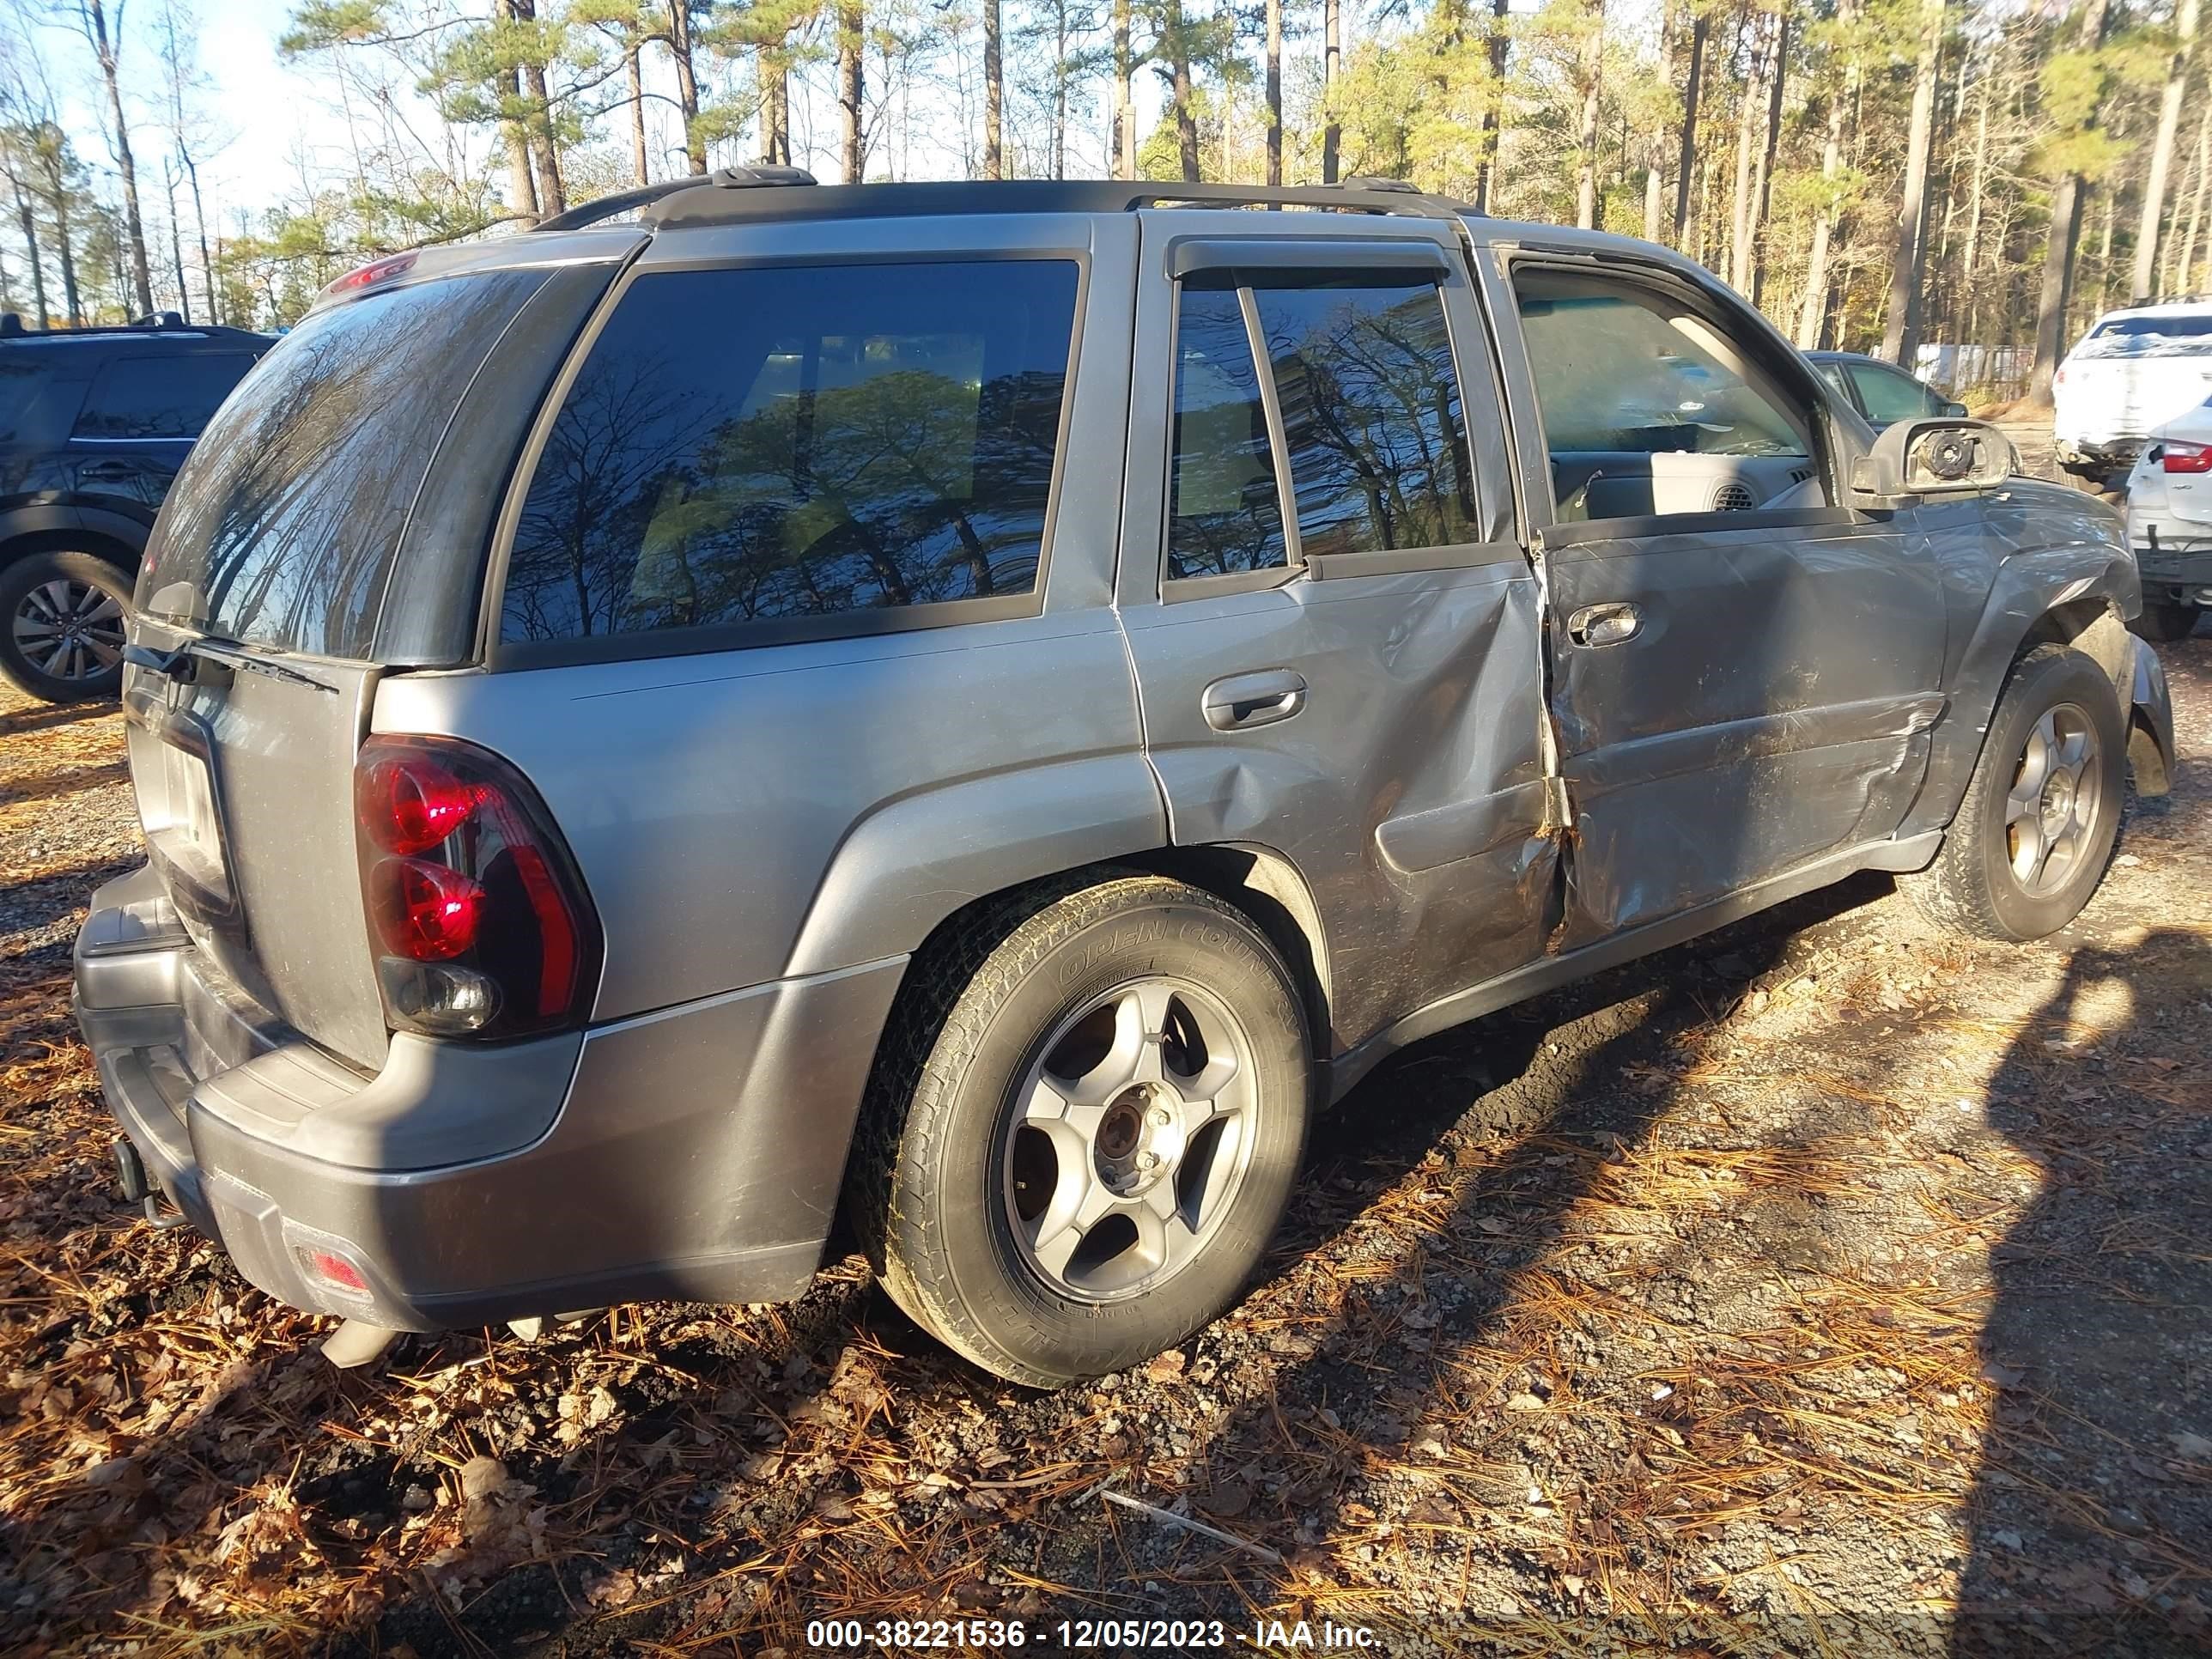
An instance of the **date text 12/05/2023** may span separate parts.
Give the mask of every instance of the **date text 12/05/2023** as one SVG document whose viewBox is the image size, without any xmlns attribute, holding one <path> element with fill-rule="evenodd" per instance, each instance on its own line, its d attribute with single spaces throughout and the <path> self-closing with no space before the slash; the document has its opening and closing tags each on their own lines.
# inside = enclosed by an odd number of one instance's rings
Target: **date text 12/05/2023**
<svg viewBox="0 0 2212 1659">
<path fill-rule="evenodd" d="M 1157 1648 L 1169 1652 L 1236 1647 L 1261 1650 L 1376 1650 L 1376 1633 L 1366 1627 L 1321 1621 L 1257 1620 L 1248 1631 L 1218 1620 L 1114 1619 L 1062 1620 L 1034 1627 L 1020 1619 L 960 1618 L 882 1620 L 819 1620 L 808 1622 L 805 1639 L 809 1651 L 857 1650 L 897 1651 L 981 1646 L 994 1650 L 1029 1648 L 1075 1651 Z"/>
</svg>

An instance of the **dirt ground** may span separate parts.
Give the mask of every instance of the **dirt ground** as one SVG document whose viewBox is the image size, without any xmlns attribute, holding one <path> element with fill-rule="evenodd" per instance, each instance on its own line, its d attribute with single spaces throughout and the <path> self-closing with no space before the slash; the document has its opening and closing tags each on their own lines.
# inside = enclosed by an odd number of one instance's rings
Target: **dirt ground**
<svg viewBox="0 0 2212 1659">
<path fill-rule="evenodd" d="M 1389 1653 L 2173 1654 L 2212 1644 L 2212 631 L 2165 651 L 2191 766 L 2170 804 L 2134 807 L 2104 891 L 2066 935 L 2029 948 L 1966 945 L 1935 934 L 1884 878 L 1869 878 L 1431 1042 L 1381 1070 L 1322 1127 L 1284 1239 L 1241 1307 L 1144 1370 L 1048 1396 L 1000 1385 L 920 1338 L 847 1260 L 789 1308 L 626 1307 L 528 1342 L 499 1331 L 409 1340 L 368 1371 L 334 1374 L 312 1350 L 327 1323 L 272 1304 L 190 1229 L 155 1233 L 112 1195 L 97 1083 L 68 1018 L 67 943 L 94 882 L 136 856 L 115 714 L 0 704 L 0 1648 L 12 1653 L 799 1654 L 815 1618 L 1020 1618 L 1054 1651 L 1061 1619 L 1221 1619 L 1235 1646 L 1264 1618 L 1365 1626 Z"/>
</svg>

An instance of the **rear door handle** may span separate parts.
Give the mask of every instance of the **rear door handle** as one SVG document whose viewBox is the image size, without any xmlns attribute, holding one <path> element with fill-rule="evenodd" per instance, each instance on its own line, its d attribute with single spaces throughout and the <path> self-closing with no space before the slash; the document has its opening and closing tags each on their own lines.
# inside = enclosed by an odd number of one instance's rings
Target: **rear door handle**
<svg viewBox="0 0 2212 1659">
<path fill-rule="evenodd" d="M 106 481 L 123 480 L 133 477 L 138 470 L 128 463 L 114 460 L 104 460 L 87 465 L 80 469 L 80 476 L 86 478 Z"/>
<path fill-rule="evenodd" d="M 1583 606 L 1570 615 L 1567 625 L 1568 636 L 1575 644 L 1594 647 L 1621 643 L 1635 637 L 1641 629 L 1643 619 L 1640 609 L 1632 603 L 1614 602 Z"/>
<path fill-rule="evenodd" d="M 1208 726 L 1218 731 L 1256 727 L 1291 718 L 1304 708 L 1308 689 L 1304 678 L 1289 668 L 1278 668 L 1224 678 L 1207 685 L 1202 694 L 1202 709 Z"/>
</svg>

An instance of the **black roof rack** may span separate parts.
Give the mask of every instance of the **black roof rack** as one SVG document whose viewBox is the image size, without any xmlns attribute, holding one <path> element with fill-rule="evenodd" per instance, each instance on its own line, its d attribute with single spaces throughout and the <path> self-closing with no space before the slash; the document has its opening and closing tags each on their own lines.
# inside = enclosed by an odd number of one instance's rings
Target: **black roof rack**
<svg viewBox="0 0 2212 1659">
<path fill-rule="evenodd" d="M 123 324 L 106 324 L 37 329 L 27 327 L 18 312 L 0 312 L 0 339 L 64 340 L 155 332 L 219 339 L 248 339 L 266 343 L 267 336 L 225 325 L 187 323 L 177 311 L 163 311 Z"/>
<path fill-rule="evenodd" d="M 1448 198 L 1429 195 L 1402 181 L 1361 177 L 1338 185 L 1281 187 L 1149 182 L 1024 180 L 817 185 L 804 189 L 767 187 L 799 182 L 761 176 L 781 169 L 746 168 L 718 174 L 657 187 L 640 213 L 641 223 L 660 229 L 751 221 L 913 216 L 997 212 L 1109 213 L 1161 207 L 1289 208 L 1445 218 L 1471 212 L 1467 205 Z"/>
<path fill-rule="evenodd" d="M 670 195 L 700 187 L 730 189 L 815 185 L 817 181 L 803 168 L 765 166 L 726 167 L 707 175 L 690 175 L 615 192 L 542 220 L 532 228 L 536 232 L 562 232 L 584 228 L 644 209 Z"/>
</svg>

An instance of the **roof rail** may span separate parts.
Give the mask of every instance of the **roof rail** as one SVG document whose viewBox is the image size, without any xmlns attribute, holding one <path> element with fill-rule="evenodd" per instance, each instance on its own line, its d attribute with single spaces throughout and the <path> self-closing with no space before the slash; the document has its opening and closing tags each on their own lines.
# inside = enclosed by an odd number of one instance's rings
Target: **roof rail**
<svg viewBox="0 0 2212 1659">
<path fill-rule="evenodd" d="M 580 228 L 644 209 L 670 195 L 697 187 L 711 185 L 727 189 L 816 185 L 816 179 L 802 168 L 762 166 L 726 167 L 707 175 L 690 175 L 615 192 L 542 220 L 532 228 L 536 232 L 561 232 Z"/>
<path fill-rule="evenodd" d="M 12 311 L 0 312 L 0 339 L 69 340 L 149 332 L 167 332 L 212 337 L 265 338 L 254 331 L 229 325 L 188 322 L 176 311 L 162 311 L 125 323 L 40 328 L 27 327 L 21 313 Z"/>
<path fill-rule="evenodd" d="M 771 188 L 785 181 L 767 176 L 781 169 L 728 169 L 750 177 L 712 176 L 659 194 L 640 213 L 641 222 L 655 228 L 793 219 L 889 217 L 1000 212 L 1108 213 L 1160 207 L 1293 208 L 1438 218 L 1471 213 L 1473 209 L 1453 199 L 1425 193 L 1401 180 L 1362 178 L 1338 185 L 1280 187 L 1151 182 L 1020 180 L 818 185 L 803 190 Z"/>
</svg>

